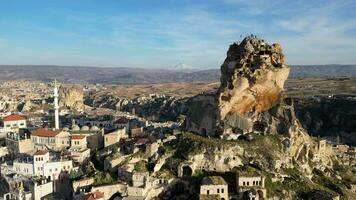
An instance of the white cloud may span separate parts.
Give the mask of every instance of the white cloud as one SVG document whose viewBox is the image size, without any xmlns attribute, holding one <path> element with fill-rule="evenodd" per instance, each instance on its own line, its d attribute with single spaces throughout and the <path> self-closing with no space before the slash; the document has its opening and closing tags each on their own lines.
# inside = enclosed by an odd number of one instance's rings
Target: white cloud
<svg viewBox="0 0 356 200">
<path fill-rule="evenodd" d="M 356 49 L 356 36 L 353 34 L 349 34 L 349 32 L 356 29 L 356 19 L 353 18 L 349 19 L 338 16 L 347 4 L 339 3 L 341 4 L 325 4 L 316 8 L 311 8 L 301 15 L 293 16 L 293 17 L 275 21 L 276 26 L 282 34 L 277 36 L 273 36 L 275 39 L 281 41 L 284 47 L 289 63 L 296 64 L 330 64 L 335 63 L 346 64 L 355 63 L 356 61 L 354 58 L 352 50 Z"/>
</svg>

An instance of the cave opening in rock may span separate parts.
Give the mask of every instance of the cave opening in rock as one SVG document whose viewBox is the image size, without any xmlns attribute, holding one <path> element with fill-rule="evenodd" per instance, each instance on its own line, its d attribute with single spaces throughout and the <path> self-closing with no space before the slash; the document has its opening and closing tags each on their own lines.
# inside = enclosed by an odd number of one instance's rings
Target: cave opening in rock
<svg viewBox="0 0 356 200">
<path fill-rule="evenodd" d="M 190 166 L 184 166 L 183 169 L 183 177 L 188 177 L 192 176 L 192 170 Z"/>
</svg>

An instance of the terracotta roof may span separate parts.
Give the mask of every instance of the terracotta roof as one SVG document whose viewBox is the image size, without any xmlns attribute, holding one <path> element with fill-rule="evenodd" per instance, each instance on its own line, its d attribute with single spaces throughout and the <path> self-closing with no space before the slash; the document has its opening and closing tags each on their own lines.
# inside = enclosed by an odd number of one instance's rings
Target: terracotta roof
<svg viewBox="0 0 356 200">
<path fill-rule="evenodd" d="M 85 138 L 87 136 L 83 135 L 72 135 L 71 138 L 73 140 L 80 140 Z"/>
<path fill-rule="evenodd" d="M 12 121 L 25 120 L 25 117 L 17 114 L 11 114 L 13 115 L 9 115 L 3 118 L 3 121 Z"/>
<path fill-rule="evenodd" d="M 39 150 L 33 155 L 44 155 L 50 152 L 47 150 Z"/>
<path fill-rule="evenodd" d="M 104 197 L 104 193 L 97 191 L 95 192 L 89 193 L 84 196 L 84 200 L 93 200 L 100 199 Z"/>
<path fill-rule="evenodd" d="M 47 129 L 41 128 L 40 128 L 36 130 L 32 133 L 32 136 L 47 137 L 55 137 L 59 132 L 60 131 L 55 131 Z"/>
<path fill-rule="evenodd" d="M 118 118 L 115 123 L 120 124 L 125 124 L 129 122 L 130 121 L 126 118 L 123 117 L 119 118 Z"/>
<path fill-rule="evenodd" d="M 138 145 L 142 145 L 148 143 L 149 141 L 149 139 L 145 138 L 139 138 L 141 139 L 137 140 L 136 144 Z"/>
</svg>

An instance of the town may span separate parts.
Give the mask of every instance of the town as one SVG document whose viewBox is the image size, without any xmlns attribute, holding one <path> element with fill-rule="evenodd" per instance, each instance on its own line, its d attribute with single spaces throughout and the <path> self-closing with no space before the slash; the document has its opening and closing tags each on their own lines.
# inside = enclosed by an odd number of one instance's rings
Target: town
<svg viewBox="0 0 356 200">
<path fill-rule="evenodd" d="M 240 84 L 222 82 L 218 103 L 211 93 L 200 94 L 193 98 L 185 120 L 167 121 L 160 121 L 142 116 L 134 108 L 127 112 L 85 105 L 83 94 L 78 92 L 78 88 L 54 81 L 49 83 L 34 81 L 5 81 L 1 83 L 0 115 L 2 123 L 0 130 L 1 141 L 0 154 L 1 167 L 0 188 L 1 199 L 8 200 L 16 199 L 25 200 L 55 199 L 96 200 L 196 199 L 205 200 L 215 199 L 220 200 L 248 199 L 252 200 L 295 197 L 292 195 L 323 195 L 324 199 L 343 199 L 348 195 L 356 192 L 355 176 L 349 171 L 354 172 L 356 164 L 356 148 L 328 138 L 312 137 L 305 133 L 297 119 L 278 114 L 288 112 L 294 117 L 292 102 L 286 98 L 278 104 L 283 111 L 273 115 L 274 122 L 265 123 L 268 116 L 256 119 L 239 111 L 246 108 L 233 107 L 237 105 L 245 105 L 244 98 L 237 97 L 250 92 L 235 88 L 240 94 L 229 93 L 231 88 L 247 84 L 242 80 Z M 282 73 L 288 69 L 283 63 L 283 57 L 279 57 L 280 46 L 274 44 L 270 46 L 255 36 L 250 36 L 238 44 L 230 45 L 229 55 L 237 54 L 226 59 L 222 69 L 223 77 L 222 81 L 229 80 L 226 76 L 232 76 L 228 68 L 239 59 L 243 60 L 241 78 L 253 76 L 249 70 L 258 67 L 267 71 L 274 67 Z M 221 121 L 225 120 L 221 135 L 216 136 L 215 118 L 208 118 L 217 104 L 221 105 Z M 82 87 L 88 92 L 99 90 L 105 86 L 88 84 Z M 263 104 L 266 108 L 254 107 L 262 112 L 273 109 L 272 105 Z M 148 98 L 163 98 L 163 96 L 153 94 Z M 266 82 L 265 87 L 278 87 Z M 279 135 L 267 133 L 285 131 Z M 250 89 L 254 91 L 254 86 L 249 84 Z M 259 103 L 260 99 L 255 98 L 254 102 Z M 240 113 L 235 116 L 232 112 Z"/>
</svg>

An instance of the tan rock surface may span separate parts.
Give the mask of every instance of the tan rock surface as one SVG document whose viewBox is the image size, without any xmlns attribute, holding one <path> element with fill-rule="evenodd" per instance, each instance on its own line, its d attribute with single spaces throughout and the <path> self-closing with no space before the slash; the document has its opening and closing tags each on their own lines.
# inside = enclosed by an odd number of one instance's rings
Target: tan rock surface
<svg viewBox="0 0 356 200">
<path fill-rule="evenodd" d="M 75 85 L 71 86 L 62 86 L 61 85 L 59 94 L 60 102 L 59 100 L 60 107 L 64 107 L 72 109 L 83 109 L 84 107 L 83 101 L 84 99 L 84 95 L 83 88 L 79 86 Z"/>
<path fill-rule="evenodd" d="M 283 90 L 284 84 L 289 74 L 289 67 L 284 64 L 284 57 L 281 46 L 278 44 L 274 44 L 270 45 L 259 39 L 254 36 L 246 37 L 240 44 L 235 43 L 231 45 L 227 53 L 227 57 L 221 67 L 221 85 L 219 89 L 219 108 L 220 119 L 223 120 L 232 113 L 236 113 L 243 114 L 251 112 L 251 113 L 258 114 L 267 110 L 278 103 L 281 98 L 281 94 Z"/>
</svg>

